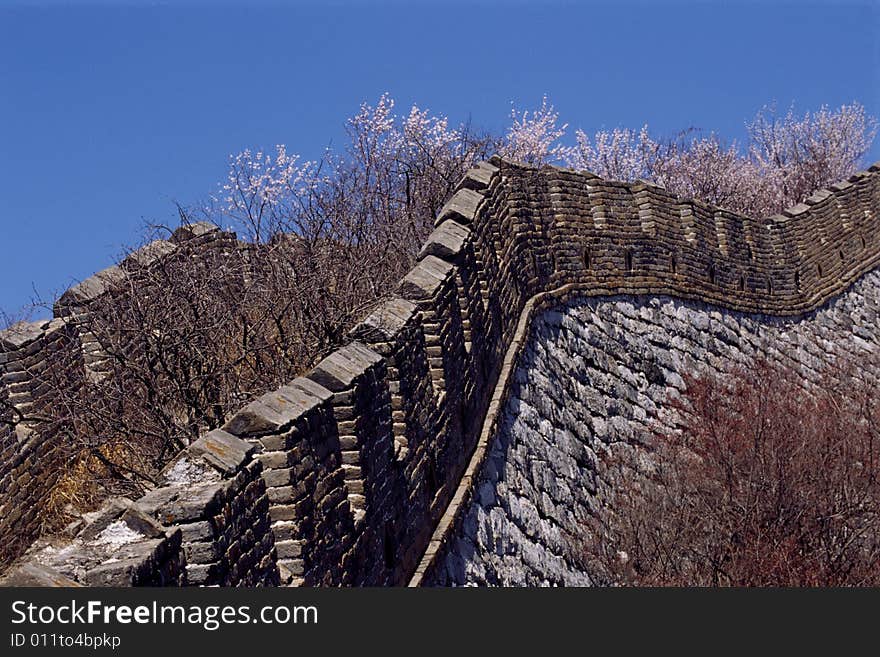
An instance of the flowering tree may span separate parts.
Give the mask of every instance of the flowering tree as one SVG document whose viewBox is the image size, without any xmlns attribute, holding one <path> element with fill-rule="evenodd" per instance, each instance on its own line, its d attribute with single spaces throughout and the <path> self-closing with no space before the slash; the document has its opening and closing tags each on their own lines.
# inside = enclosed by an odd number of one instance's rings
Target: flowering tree
<svg viewBox="0 0 880 657">
<path fill-rule="evenodd" d="M 747 124 L 749 140 L 743 148 L 735 142 L 726 145 L 715 133 L 704 135 L 687 131 L 674 139 L 656 140 L 644 125 L 638 132 L 623 128 L 598 131 L 591 137 L 582 130 L 576 131 L 574 147 L 562 143 L 568 127 L 545 95 L 536 111 L 512 109 L 510 127 L 502 139 L 472 133 L 467 126 L 453 128 L 446 117 L 434 116 L 414 105 L 404 117 L 394 115 L 395 101 L 385 93 L 374 106 L 364 103 L 346 125 L 350 143 L 343 154 L 325 153 L 320 161 L 306 161 L 278 146 L 274 155 L 246 150 L 231 158 L 228 178 L 222 189 L 222 201 L 213 205 L 210 218 L 232 224 L 247 239 L 260 242 L 282 233 L 339 238 L 337 229 L 364 242 L 392 240 L 414 250 L 430 229 L 434 214 L 466 168 L 493 150 L 513 160 L 531 164 L 560 163 L 615 180 L 649 179 L 679 196 L 692 197 L 750 215 L 767 215 L 802 200 L 816 189 L 845 178 L 857 170 L 876 133 L 877 124 L 858 102 L 796 118 L 792 110 L 780 118 L 772 107 L 763 109 Z"/>
<path fill-rule="evenodd" d="M 449 121 L 415 105 L 402 117 L 395 115 L 395 101 L 385 93 L 374 106 L 366 103 L 345 123 L 349 141 L 343 152 L 326 151 L 319 161 L 305 161 L 278 145 L 274 155 L 246 150 L 231 158 L 228 177 L 218 196 L 204 212 L 209 220 L 235 229 L 244 240 L 266 246 L 263 250 L 284 252 L 270 257 L 292 263 L 287 274 L 298 299 L 304 323 L 297 334 L 311 343 L 316 354 L 322 354 L 340 341 L 346 329 L 409 269 L 422 242 L 432 230 L 434 217 L 466 170 L 496 148 L 493 138 L 475 133 L 467 126 L 451 127 Z"/>
<path fill-rule="evenodd" d="M 513 107 L 510 117 L 512 122 L 501 144 L 499 152 L 504 157 L 529 164 L 537 164 L 552 163 L 569 159 L 569 148 L 557 143 L 565 134 L 568 124 L 558 125 L 559 116 L 545 94 L 540 108 L 534 111 L 520 111 Z"/>
<path fill-rule="evenodd" d="M 225 241 L 220 248 L 190 251 L 183 245 L 173 256 L 140 268 L 129 263 L 120 269 L 128 279 L 118 292 L 99 299 L 77 320 L 106 356 L 105 373 L 73 386 L 62 380 L 50 382 L 55 400 L 48 417 L 28 418 L 65 435 L 71 462 L 47 504 L 47 528 L 62 525 L 69 502 L 86 508 L 111 493 L 137 494 L 152 484 L 167 459 L 206 430 L 220 426 L 248 400 L 295 377 L 344 341 L 346 331 L 403 277 L 432 226 L 434 217 L 468 167 L 494 150 L 494 141 L 414 106 L 403 118 L 393 115 L 394 101 L 386 95 L 374 106 L 366 104 L 346 124 L 350 140 L 345 152 L 326 152 L 319 161 L 305 161 L 278 145 L 273 153 L 248 149 L 231 158 L 227 179 L 202 215 L 219 225 L 236 229 L 242 241 Z M 193 213 L 181 208 L 185 222 Z"/>
<path fill-rule="evenodd" d="M 326 151 L 320 161 L 304 161 L 296 155 L 289 155 L 283 145 L 277 146 L 275 156 L 246 150 L 230 158 L 230 170 L 220 196 L 207 210 L 208 218 L 233 227 L 248 240 L 264 242 L 279 234 L 294 234 L 302 238 L 326 238 L 359 244 L 374 243 L 393 237 L 398 246 L 403 242 L 415 248 L 431 227 L 434 215 L 467 168 L 494 150 L 494 140 L 488 136 L 476 134 L 467 126 L 452 128 L 447 118 L 435 116 L 414 105 L 402 119 L 394 114 L 395 101 L 385 93 L 374 107 L 364 102 L 356 114 L 347 120 L 348 147 L 341 153 Z"/>
<path fill-rule="evenodd" d="M 628 129 L 616 128 L 611 131 L 598 131 L 592 140 L 583 130 L 576 131 L 576 147 L 568 152 L 567 162 L 572 168 L 586 169 L 602 178 L 614 180 L 634 180 L 651 176 L 660 145 L 650 138 L 646 124 L 638 133 Z"/>
<path fill-rule="evenodd" d="M 789 205 L 801 201 L 817 189 L 848 177 L 856 171 L 862 159 L 869 149 L 877 131 L 877 120 L 867 116 L 864 107 L 857 102 L 832 110 L 823 105 L 816 113 L 806 113 L 798 120 L 791 108 L 784 117 L 777 116 L 774 106 L 763 108 L 747 126 L 751 140 L 748 156 L 759 168 L 763 176 L 773 179 L 782 205 Z"/>
<path fill-rule="evenodd" d="M 361 238 L 381 243 L 392 242 L 396 251 L 414 252 L 433 227 L 434 217 L 466 170 L 478 160 L 487 157 L 495 144 L 490 137 L 473 133 L 468 126 L 450 127 L 447 117 L 437 117 L 414 105 L 403 119 L 392 114 L 394 102 L 386 93 L 375 107 L 363 104 L 359 113 L 347 123 L 350 145 L 345 154 L 336 159 L 331 199 L 339 202 L 334 210 L 345 213 L 356 225 L 352 227 Z"/>
<path fill-rule="evenodd" d="M 576 147 L 556 151 L 569 166 L 588 170 L 602 177 L 628 181 L 644 178 L 660 184 L 676 195 L 695 198 L 753 216 L 772 214 L 803 200 L 817 189 L 845 178 L 856 172 L 876 133 L 877 124 L 857 102 L 832 110 L 826 107 L 797 119 L 791 110 L 781 119 L 773 109 L 764 108 L 748 125 L 749 143 L 742 149 L 735 141 L 726 147 L 717 135 L 694 136 L 684 133 L 676 139 L 659 142 L 650 137 L 645 125 L 639 133 L 626 129 L 597 132 L 592 140 L 582 131 L 576 131 Z"/>
<path fill-rule="evenodd" d="M 288 155 L 284 145 L 278 145 L 274 155 L 260 151 L 254 152 L 247 149 L 231 157 L 227 181 L 221 187 L 222 199 L 220 207 L 214 209 L 225 219 L 225 223 L 235 226 L 245 239 L 255 242 L 265 242 L 282 226 L 302 214 L 309 202 L 311 196 L 325 180 L 320 177 L 320 169 L 317 163 L 308 161 L 301 162 L 299 155 Z"/>
<path fill-rule="evenodd" d="M 677 196 L 694 198 L 750 216 L 765 216 L 781 210 L 784 206 L 777 175 L 752 158 L 742 155 L 735 141 L 726 147 L 714 133 L 707 136 L 695 136 L 686 142 L 685 138 L 659 146 L 651 163 L 648 177 Z"/>
</svg>

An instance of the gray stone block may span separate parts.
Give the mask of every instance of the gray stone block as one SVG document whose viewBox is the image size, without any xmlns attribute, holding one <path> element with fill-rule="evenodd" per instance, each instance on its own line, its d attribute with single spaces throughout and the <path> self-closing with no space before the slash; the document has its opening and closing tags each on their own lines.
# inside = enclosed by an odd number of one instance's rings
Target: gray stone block
<svg viewBox="0 0 880 657">
<path fill-rule="evenodd" d="M 80 532 L 78 536 L 81 540 L 86 541 L 92 540 L 112 523 L 119 519 L 125 511 L 134 507 L 135 503 L 130 499 L 123 497 L 115 497 L 107 500 L 95 511 L 89 513 L 83 514 L 84 527 Z"/>
<path fill-rule="evenodd" d="M 384 302 L 365 319 L 352 330 L 350 334 L 352 338 L 369 342 L 382 342 L 395 340 L 403 328 L 410 322 L 417 312 L 417 307 L 411 301 L 398 297 L 393 297 Z"/>
<path fill-rule="evenodd" d="M 219 234 L 221 231 L 219 227 L 209 222 L 203 221 L 180 226 L 174 232 L 170 240 L 178 243 L 200 237 L 213 234 Z"/>
<path fill-rule="evenodd" d="M 419 254 L 420 259 L 426 256 L 431 255 L 452 261 L 456 260 L 461 252 L 464 245 L 470 237 L 470 229 L 450 219 L 440 224 L 427 239 Z"/>
<path fill-rule="evenodd" d="M 156 520 L 134 505 L 123 512 L 119 519 L 127 525 L 131 530 L 148 538 L 160 538 L 165 536 L 165 528 L 160 524 Z"/>
<path fill-rule="evenodd" d="M 462 189 L 468 189 L 477 191 L 486 189 L 491 182 L 491 178 L 499 169 L 495 166 L 487 162 L 480 162 L 475 167 L 468 170 L 463 178 L 458 185 L 455 191 Z"/>
<path fill-rule="evenodd" d="M 169 525 L 206 519 L 216 511 L 225 499 L 230 482 L 222 481 L 190 486 L 172 486 L 170 491 L 163 491 L 159 489 L 150 492 L 139 500 L 139 505 L 147 509 L 153 509 L 157 519 L 165 525 Z"/>
<path fill-rule="evenodd" d="M 329 400 L 333 397 L 333 393 L 311 379 L 304 377 L 299 377 L 290 382 L 290 386 L 296 388 L 300 389 L 317 398 L 323 403 Z"/>
<path fill-rule="evenodd" d="M 201 437 L 185 450 L 195 456 L 199 456 L 223 474 L 229 476 L 238 471 L 249 459 L 255 448 L 252 444 L 242 440 L 231 434 L 218 428 Z"/>
<path fill-rule="evenodd" d="M 464 224 L 468 224 L 472 222 L 476 214 L 478 206 L 483 200 L 483 196 L 477 192 L 471 189 L 459 189 L 443 207 L 439 213 L 435 225 L 439 225 L 448 219 L 454 220 Z"/>
<path fill-rule="evenodd" d="M 801 215 L 809 211 L 810 206 L 804 203 L 799 203 L 794 206 L 783 210 L 783 214 L 789 217 L 796 217 Z"/>
<path fill-rule="evenodd" d="M 356 378 L 366 373 L 369 369 L 382 361 L 382 357 L 359 342 L 353 342 L 332 353 L 319 364 L 306 376 L 331 391 L 337 392 L 350 388 Z"/>
<path fill-rule="evenodd" d="M 14 566 L 0 578 L 0 587 L 81 587 L 79 583 L 72 579 L 47 566 L 29 561 Z"/>
<path fill-rule="evenodd" d="M 45 335 L 46 329 L 48 322 L 44 321 L 35 321 L 33 322 L 19 322 L 0 332 L 0 347 L 6 351 L 15 351 L 27 346 Z"/>
<path fill-rule="evenodd" d="M 255 437 L 271 433 L 276 433 L 286 428 L 295 417 L 286 413 L 281 412 L 268 406 L 259 400 L 255 400 L 239 411 L 223 426 L 223 430 L 235 436 L 242 437 Z"/>
<path fill-rule="evenodd" d="M 146 267 L 156 262 L 162 258 L 176 251 L 178 247 L 174 244 L 165 240 L 156 240 L 136 250 L 127 256 L 122 262 L 122 266 L 127 268 L 140 267 Z"/>
<path fill-rule="evenodd" d="M 454 270 L 454 266 L 432 255 L 428 255 L 418 262 L 414 268 L 408 273 L 399 286 L 398 292 L 403 298 L 414 301 L 425 300 L 433 298 L 442 284 Z"/>
<path fill-rule="evenodd" d="M 112 266 L 101 271 L 73 286 L 63 293 L 56 303 L 56 309 L 65 309 L 72 306 L 85 305 L 102 296 L 110 290 L 119 287 L 124 283 L 126 275 L 120 267 Z"/>
<path fill-rule="evenodd" d="M 311 391 L 300 386 L 290 385 L 285 385 L 276 390 L 261 397 L 261 402 L 282 414 L 289 416 L 292 421 L 320 406 L 325 400 L 317 396 Z"/>
</svg>

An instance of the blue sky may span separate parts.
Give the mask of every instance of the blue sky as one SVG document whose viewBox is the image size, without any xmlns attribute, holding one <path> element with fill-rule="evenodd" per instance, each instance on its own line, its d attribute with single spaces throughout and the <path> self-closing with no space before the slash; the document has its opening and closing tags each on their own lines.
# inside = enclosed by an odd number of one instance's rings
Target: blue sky
<svg viewBox="0 0 880 657">
<path fill-rule="evenodd" d="M 228 156 L 245 148 L 287 144 L 289 150 L 314 158 L 329 143 L 341 143 L 343 121 L 365 100 L 373 102 L 387 90 L 403 110 L 414 102 L 455 119 L 500 131 L 506 123 L 513 100 L 522 108 L 538 106 L 545 92 L 572 129 L 648 125 L 660 135 L 691 126 L 716 131 L 728 138 L 743 137 L 743 122 L 769 101 L 803 110 L 858 100 L 875 116 L 880 116 L 880 3 L 686 2 L 507 2 L 337 2 L 312 3 L 102 2 L 0 0 L 0 308 L 12 312 L 30 299 L 35 288 L 46 299 L 113 262 L 126 244 L 137 243 L 143 222 L 174 222 L 176 201 L 188 205 L 212 193 L 224 176 Z M 869 155 L 869 161 L 880 160 L 880 141 Z"/>
</svg>

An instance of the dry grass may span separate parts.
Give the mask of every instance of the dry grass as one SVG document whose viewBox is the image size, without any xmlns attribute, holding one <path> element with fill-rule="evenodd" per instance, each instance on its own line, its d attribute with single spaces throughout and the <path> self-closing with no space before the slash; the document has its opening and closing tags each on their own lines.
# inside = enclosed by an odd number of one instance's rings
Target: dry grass
<svg viewBox="0 0 880 657">
<path fill-rule="evenodd" d="M 130 491 L 120 490 L 119 482 L 101 458 L 89 449 L 82 449 L 70 459 L 69 464 L 60 475 L 54 486 L 50 488 L 40 515 L 41 534 L 45 535 L 59 532 L 83 513 L 94 510 L 107 498 L 110 491 L 126 493 Z M 124 463 L 131 460 L 131 446 L 118 443 L 103 445 L 97 448 L 104 459 L 117 463 Z M 129 488 L 131 493 L 141 492 L 133 485 Z"/>
</svg>

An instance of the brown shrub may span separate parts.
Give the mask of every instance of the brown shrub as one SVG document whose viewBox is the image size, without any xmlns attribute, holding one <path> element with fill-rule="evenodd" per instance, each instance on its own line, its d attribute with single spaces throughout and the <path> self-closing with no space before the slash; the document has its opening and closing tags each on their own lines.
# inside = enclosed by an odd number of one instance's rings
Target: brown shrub
<svg viewBox="0 0 880 657">
<path fill-rule="evenodd" d="M 673 405 L 684 419 L 684 431 L 658 433 L 651 442 L 654 469 L 645 480 L 632 479 L 617 486 L 607 513 L 589 528 L 593 538 L 585 551 L 585 565 L 607 583 L 628 585 L 771 586 L 843 586 L 880 584 L 880 431 L 880 408 L 874 388 L 855 367 L 840 367 L 823 375 L 807 393 L 798 374 L 782 367 L 760 364 L 729 379 L 706 377 L 687 381 L 687 396 Z"/>
</svg>

